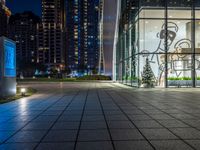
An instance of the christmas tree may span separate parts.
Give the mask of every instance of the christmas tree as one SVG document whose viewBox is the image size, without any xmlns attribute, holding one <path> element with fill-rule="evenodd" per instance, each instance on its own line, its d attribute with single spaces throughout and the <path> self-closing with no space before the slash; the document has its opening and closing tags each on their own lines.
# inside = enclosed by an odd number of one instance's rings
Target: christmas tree
<svg viewBox="0 0 200 150">
<path fill-rule="evenodd" d="M 146 59 L 146 63 L 143 69 L 142 78 L 142 84 L 146 86 L 147 87 L 153 87 L 153 84 L 155 80 L 155 77 L 150 65 L 148 58 Z"/>
</svg>

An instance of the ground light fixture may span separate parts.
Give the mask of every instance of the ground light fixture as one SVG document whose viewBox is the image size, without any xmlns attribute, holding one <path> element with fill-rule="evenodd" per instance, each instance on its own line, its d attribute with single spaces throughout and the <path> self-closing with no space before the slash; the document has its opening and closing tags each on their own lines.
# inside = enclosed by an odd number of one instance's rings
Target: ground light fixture
<svg viewBox="0 0 200 150">
<path fill-rule="evenodd" d="M 25 96 L 26 92 L 26 88 L 21 88 L 20 91 L 22 96 Z"/>
</svg>

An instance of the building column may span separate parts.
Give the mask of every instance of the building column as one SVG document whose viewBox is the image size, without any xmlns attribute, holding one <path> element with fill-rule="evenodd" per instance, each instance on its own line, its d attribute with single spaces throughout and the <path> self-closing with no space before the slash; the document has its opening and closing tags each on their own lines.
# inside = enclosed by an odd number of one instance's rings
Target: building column
<svg viewBox="0 0 200 150">
<path fill-rule="evenodd" d="M 191 72 L 192 82 L 192 87 L 195 88 L 196 86 L 196 71 L 195 56 L 195 26 L 196 28 L 195 23 L 195 0 L 193 0 L 192 3 L 192 15 L 191 30 L 191 42 L 192 54 L 191 58 L 192 56 L 192 65 L 191 70 L 192 68 Z"/>
<path fill-rule="evenodd" d="M 165 88 L 168 88 L 168 11 L 167 2 L 168 4 L 167 0 L 165 0 Z"/>
</svg>

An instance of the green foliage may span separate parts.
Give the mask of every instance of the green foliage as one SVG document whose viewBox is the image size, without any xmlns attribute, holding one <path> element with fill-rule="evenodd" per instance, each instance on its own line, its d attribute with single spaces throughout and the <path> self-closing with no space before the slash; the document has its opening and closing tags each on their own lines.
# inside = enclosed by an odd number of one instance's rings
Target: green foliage
<svg viewBox="0 0 200 150">
<path fill-rule="evenodd" d="M 0 100 L 0 104 L 6 103 L 19 99 L 24 97 L 25 96 L 22 96 L 20 91 L 20 87 L 17 87 L 17 94 L 15 96 L 5 97 L 1 97 Z M 36 93 L 38 91 L 36 90 L 31 88 L 27 88 L 27 91 L 25 97 L 27 97 L 32 95 Z"/>
<path fill-rule="evenodd" d="M 31 88 L 27 88 L 26 96 L 27 94 L 27 96 L 31 96 L 33 94 L 37 92 L 37 90 Z M 18 87 L 17 88 L 17 95 L 21 95 L 20 89 L 22 88 Z"/>
<path fill-rule="evenodd" d="M 36 79 L 30 78 L 21 79 L 17 79 L 17 81 L 22 82 L 71 82 L 90 80 L 111 80 L 111 77 L 110 76 L 96 75 L 86 75 L 86 76 L 75 78 L 53 78 L 53 77 L 49 79 L 50 78 L 44 77 L 37 77 Z"/>
<path fill-rule="evenodd" d="M 167 79 L 173 81 L 184 80 L 192 80 L 192 78 L 190 77 L 170 77 Z M 200 77 L 197 77 L 197 80 L 200 80 Z"/>
<path fill-rule="evenodd" d="M 149 86 L 152 87 L 154 82 L 155 82 L 155 77 L 150 65 L 148 58 L 146 59 L 146 63 L 143 69 L 142 78 L 142 84 L 147 84 L 148 88 Z"/>
<path fill-rule="evenodd" d="M 98 73 L 97 69 L 93 69 L 92 72 L 93 75 L 97 75 Z"/>
<path fill-rule="evenodd" d="M 130 77 L 129 75 L 128 80 L 132 81 L 137 80 L 139 79 L 136 77 Z"/>
<path fill-rule="evenodd" d="M 125 76 L 123 76 L 123 80 L 127 80 L 131 81 L 138 80 L 138 77 Z"/>
<path fill-rule="evenodd" d="M 50 79 L 46 77 L 37 77 L 36 79 L 30 78 L 21 79 L 17 79 L 17 81 L 22 82 L 67 82 L 76 81 L 76 78 L 58 78 L 60 79 L 56 78 L 50 78 Z"/>
<path fill-rule="evenodd" d="M 127 80 L 127 76 L 123 76 L 123 80 Z"/>
<path fill-rule="evenodd" d="M 85 75 L 87 76 L 79 77 L 78 76 L 77 80 L 111 80 L 111 77 L 110 76 L 98 75 Z"/>
</svg>

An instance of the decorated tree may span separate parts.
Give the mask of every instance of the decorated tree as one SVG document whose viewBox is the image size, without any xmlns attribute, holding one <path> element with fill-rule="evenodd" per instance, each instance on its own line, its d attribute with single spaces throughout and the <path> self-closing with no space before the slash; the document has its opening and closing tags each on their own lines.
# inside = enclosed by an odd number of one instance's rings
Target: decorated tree
<svg viewBox="0 0 200 150">
<path fill-rule="evenodd" d="M 155 78 L 154 74 L 151 68 L 148 58 L 146 59 L 146 63 L 143 69 L 142 78 L 142 84 L 146 87 L 153 87 L 154 86 Z"/>
</svg>

